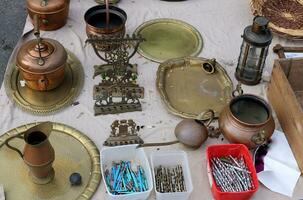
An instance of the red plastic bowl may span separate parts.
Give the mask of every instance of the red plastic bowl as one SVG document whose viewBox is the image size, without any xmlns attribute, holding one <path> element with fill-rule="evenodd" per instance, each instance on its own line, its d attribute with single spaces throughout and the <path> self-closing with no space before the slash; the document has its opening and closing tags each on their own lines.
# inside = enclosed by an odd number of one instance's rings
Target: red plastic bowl
<svg viewBox="0 0 303 200">
<path fill-rule="evenodd" d="M 208 147 L 206 152 L 207 160 L 207 166 L 208 174 L 211 185 L 212 194 L 216 200 L 249 200 L 258 189 L 259 185 L 255 168 L 253 164 L 253 162 L 252 158 L 248 149 L 245 145 L 239 144 L 227 144 L 223 145 L 213 145 Z M 245 162 L 247 166 L 249 171 L 251 172 L 252 178 L 255 188 L 252 190 L 247 191 L 243 192 L 222 192 L 220 189 L 217 185 L 212 175 L 212 173 L 211 169 L 212 165 L 210 161 L 213 157 L 221 157 L 228 156 L 230 155 L 234 157 L 238 157 L 243 156 Z"/>
</svg>

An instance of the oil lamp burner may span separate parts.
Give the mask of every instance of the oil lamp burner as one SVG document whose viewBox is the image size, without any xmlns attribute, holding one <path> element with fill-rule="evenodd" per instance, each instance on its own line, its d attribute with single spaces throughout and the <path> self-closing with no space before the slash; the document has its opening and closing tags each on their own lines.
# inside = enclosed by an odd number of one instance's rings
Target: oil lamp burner
<svg viewBox="0 0 303 200">
<path fill-rule="evenodd" d="M 262 77 L 262 74 L 268 52 L 268 48 L 271 43 L 272 39 L 272 32 L 268 29 L 268 25 L 269 21 L 264 17 L 258 16 L 254 18 L 252 25 L 248 26 L 244 29 L 243 38 L 240 55 L 238 61 L 238 63 L 235 74 L 236 79 L 240 82 L 247 85 L 255 85 L 259 83 Z"/>
</svg>

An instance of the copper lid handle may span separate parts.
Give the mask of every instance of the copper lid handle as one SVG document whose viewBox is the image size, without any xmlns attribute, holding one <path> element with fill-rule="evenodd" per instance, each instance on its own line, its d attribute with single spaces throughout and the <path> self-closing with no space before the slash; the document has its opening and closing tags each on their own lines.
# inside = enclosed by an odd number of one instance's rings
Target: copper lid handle
<svg viewBox="0 0 303 200">
<path fill-rule="evenodd" d="M 39 17 L 38 15 L 34 15 L 33 22 L 34 20 L 34 35 L 35 35 L 37 39 L 37 43 L 39 55 L 38 61 L 37 63 L 41 66 L 45 64 L 45 62 L 43 58 L 42 57 L 41 51 L 43 47 L 42 47 L 43 45 L 41 43 L 42 40 L 40 36 L 39 23 Z"/>
</svg>

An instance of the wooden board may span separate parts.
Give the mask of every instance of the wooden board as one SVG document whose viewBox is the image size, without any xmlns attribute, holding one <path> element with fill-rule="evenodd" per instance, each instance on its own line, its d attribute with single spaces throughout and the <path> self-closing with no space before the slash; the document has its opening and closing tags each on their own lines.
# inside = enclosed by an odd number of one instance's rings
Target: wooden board
<svg viewBox="0 0 303 200">
<path fill-rule="evenodd" d="M 303 147 L 302 149 L 303 141 L 303 113 L 301 105 L 302 98 L 297 99 L 296 93 L 303 90 L 303 85 L 302 78 L 298 78 L 303 76 L 303 60 L 295 59 L 280 59 L 275 61 L 273 70 L 271 80 L 268 87 L 268 93 L 267 91 L 268 98 L 276 113 L 282 128 L 285 133 L 287 139 L 293 152 L 300 169 L 303 173 Z"/>
</svg>

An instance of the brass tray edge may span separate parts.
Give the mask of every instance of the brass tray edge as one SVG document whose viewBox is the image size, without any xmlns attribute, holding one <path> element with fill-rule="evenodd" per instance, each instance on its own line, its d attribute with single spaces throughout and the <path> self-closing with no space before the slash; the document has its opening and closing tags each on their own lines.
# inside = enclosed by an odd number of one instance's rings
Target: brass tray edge
<svg viewBox="0 0 303 200">
<path fill-rule="evenodd" d="M 76 129 L 61 123 L 53 123 L 53 129 L 64 133 L 78 140 L 85 148 L 90 156 L 92 165 L 91 174 L 89 182 L 84 191 L 77 199 L 78 200 L 87 200 L 91 199 L 93 195 L 94 195 L 100 184 L 102 175 L 101 174 L 100 157 L 100 153 L 94 142 L 88 137 Z M 23 132 L 28 129 L 41 123 L 42 122 L 37 122 L 33 123 L 22 125 L 7 132 L 0 136 L 0 149 L 4 145 L 6 140 Z"/>
<path fill-rule="evenodd" d="M 195 32 L 198 40 L 198 44 L 197 51 L 195 52 L 191 55 L 189 56 L 195 56 L 199 55 L 202 51 L 204 45 L 203 38 L 201 34 L 195 27 L 188 23 L 181 20 L 179 20 L 171 18 L 157 18 L 159 19 L 155 19 L 145 22 L 139 26 L 138 26 L 134 32 L 134 34 L 138 35 L 142 29 L 143 28 L 146 26 L 148 26 L 158 22 L 167 21 L 183 25 L 185 25 L 194 32 Z M 139 45 L 137 52 L 142 56 L 147 59 L 151 61 L 153 61 L 159 63 L 163 62 L 163 60 L 159 60 L 151 56 L 146 55 L 142 50 Z"/>
<path fill-rule="evenodd" d="M 201 61 L 201 59 L 205 59 L 206 58 L 198 57 L 185 57 L 183 58 L 177 58 L 168 60 L 160 64 L 157 71 L 156 86 L 157 89 L 160 94 L 161 99 L 167 108 L 168 111 L 173 114 L 180 117 L 191 119 L 198 119 L 198 115 L 191 114 L 179 111 L 172 106 L 167 98 L 163 89 L 162 86 L 163 85 L 160 79 L 161 77 L 162 72 L 160 72 L 165 70 L 165 68 L 169 67 L 171 62 L 182 60 L 196 60 Z M 226 71 L 218 62 L 217 65 L 219 64 L 220 68 L 217 68 L 223 72 L 223 75 L 229 83 L 231 87 L 232 90 L 233 86 L 233 83 Z M 198 120 L 207 120 L 210 118 L 207 114 L 204 118 Z M 218 118 L 220 114 L 216 113 L 215 113 L 215 118 Z"/>
<path fill-rule="evenodd" d="M 71 105 L 75 99 L 79 96 L 84 85 L 84 71 L 83 66 L 78 58 L 70 51 L 66 49 L 69 55 L 72 59 L 74 61 L 78 63 L 79 65 L 79 70 L 80 74 L 79 81 L 77 85 L 79 85 L 76 91 L 69 99 L 69 100 L 59 105 L 54 107 L 49 110 L 36 110 L 29 105 L 25 105 L 25 104 L 21 105 L 15 101 L 16 98 L 15 91 L 11 86 L 11 82 L 10 78 L 12 74 L 15 69 L 16 68 L 15 63 L 10 64 L 8 69 L 6 73 L 5 74 L 4 81 L 4 85 L 6 93 L 8 97 L 14 105 L 15 105 L 20 109 L 25 112 L 35 115 L 42 116 L 50 115 L 56 113 L 57 113 L 68 107 L 68 105 Z M 75 91 L 75 88 L 70 89 Z"/>
</svg>

